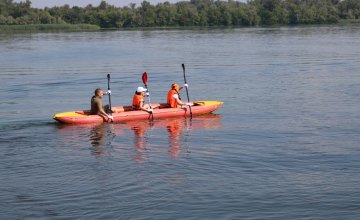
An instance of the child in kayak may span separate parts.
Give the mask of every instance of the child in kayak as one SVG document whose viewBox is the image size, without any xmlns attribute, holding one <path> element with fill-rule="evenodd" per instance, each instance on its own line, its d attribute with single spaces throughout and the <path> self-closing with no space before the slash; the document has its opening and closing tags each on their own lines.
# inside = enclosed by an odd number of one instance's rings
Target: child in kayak
<svg viewBox="0 0 360 220">
<path fill-rule="evenodd" d="M 179 91 L 184 88 L 186 88 L 189 86 L 186 84 L 182 87 L 175 83 L 174 82 L 171 86 L 171 88 L 168 92 L 167 99 L 167 103 L 168 107 L 173 108 L 177 108 L 180 104 L 180 107 L 185 106 L 183 105 L 190 106 L 193 104 L 189 103 L 182 102 L 180 96 Z"/>
<path fill-rule="evenodd" d="M 133 99 L 132 106 L 133 110 L 141 110 L 146 111 L 150 113 L 153 111 L 151 110 L 153 109 L 149 108 L 149 105 L 144 103 L 144 100 L 145 92 L 148 90 L 142 87 L 138 87 L 134 94 Z"/>
</svg>

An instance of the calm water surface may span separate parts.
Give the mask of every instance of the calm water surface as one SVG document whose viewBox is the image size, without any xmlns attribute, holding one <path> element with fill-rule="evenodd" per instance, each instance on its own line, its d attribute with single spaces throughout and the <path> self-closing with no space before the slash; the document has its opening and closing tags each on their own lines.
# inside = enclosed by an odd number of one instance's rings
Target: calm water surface
<svg viewBox="0 0 360 220">
<path fill-rule="evenodd" d="M 0 33 L 0 173 L 0 219 L 358 219 L 360 215 L 360 35 L 360 26 L 313 27 L 258 28 L 203 30 L 168 30 L 61 33 Z M 59 125 L 50 118 L 54 113 L 88 108 L 91 95 L 96 87 L 107 87 L 106 74 L 111 73 L 112 105 L 128 105 L 137 86 L 142 85 L 141 75 L 144 70 L 148 72 L 148 84 L 153 103 L 165 101 L 168 88 L 172 82 L 183 83 L 181 64 L 185 62 L 191 100 L 221 100 L 225 105 L 213 114 L 197 117 L 191 121 L 183 118 L 163 120 L 80 126 Z"/>
</svg>

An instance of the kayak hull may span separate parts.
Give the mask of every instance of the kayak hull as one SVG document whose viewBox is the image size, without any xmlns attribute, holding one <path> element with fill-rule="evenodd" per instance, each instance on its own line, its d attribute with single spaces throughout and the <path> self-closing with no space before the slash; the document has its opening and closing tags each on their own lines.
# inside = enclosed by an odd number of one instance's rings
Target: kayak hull
<svg viewBox="0 0 360 220">
<path fill-rule="evenodd" d="M 64 112 L 53 115 L 53 119 L 61 123 L 70 124 L 86 124 L 93 123 L 114 122 L 114 123 L 126 121 L 137 120 L 152 119 L 150 118 L 157 119 L 175 117 L 190 117 L 190 107 L 188 106 L 181 108 L 166 108 L 164 104 L 152 104 L 153 111 L 152 115 L 146 111 L 138 110 L 134 111 L 130 106 L 121 106 L 112 108 L 113 112 L 112 115 L 114 119 L 113 121 L 107 121 L 109 120 L 98 115 L 90 115 L 88 110 L 75 111 L 71 112 Z M 216 110 L 222 106 L 224 102 L 216 101 L 198 101 L 194 102 L 194 106 L 191 106 L 191 111 L 193 116 L 205 114 L 210 113 Z"/>
</svg>

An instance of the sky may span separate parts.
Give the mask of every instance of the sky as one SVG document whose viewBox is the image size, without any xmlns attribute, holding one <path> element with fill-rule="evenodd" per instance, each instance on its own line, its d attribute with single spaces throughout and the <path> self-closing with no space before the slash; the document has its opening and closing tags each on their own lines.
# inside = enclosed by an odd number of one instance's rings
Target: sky
<svg viewBox="0 0 360 220">
<path fill-rule="evenodd" d="M 30 0 L 33 8 L 42 8 L 47 7 L 62 6 L 66 4 L 70 5 L 71 6 L 75 6 L 84 7 L 90 4 L 94 6 L 98 6 L 100 4 L 101 0 Z M 118 6 L 118 7 L 129 6 L 130 3 L 135 3 L 137 7 L 138 6 L 144 1 L 142 0 L 105 0 L 108 4 Z M 149 2 L 153 5 L 155 5 L 158 3 L 167 1 L 171 3 L 175 3 L 181 0 L 146 0 Z M 14 2 L 21 2 L 21 1 L 25 2 L 25 0 L 14 0 Z"/>
</svg>

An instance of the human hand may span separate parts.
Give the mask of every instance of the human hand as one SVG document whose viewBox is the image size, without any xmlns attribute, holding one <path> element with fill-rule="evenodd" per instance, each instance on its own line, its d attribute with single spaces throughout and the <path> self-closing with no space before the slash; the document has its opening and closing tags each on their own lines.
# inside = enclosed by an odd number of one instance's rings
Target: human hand
<svg viewBox="0 0 360 220">
<path fill-rule="evenodd" d="M 188 88 L 188 84 L 186 82 L 183 87 Z"/>
<path fill-rule="evenodd" d="M 151 93 L 147 92 L 144 94 L 148 97 L 151 95 L 149 94 Z"/>
<path fill-rule="evenodd" d="M 107 116 L 109 120 L 110 118 L 113 122 L 114 119 L 113 116 L 109 115 Z"/>
<path fill-rule="evenodd" d="M 109 90 L 104 94 L 108 95 L 111 95 L 111 90 Z"/>
<path fill-rule="evenodd" d="M 147 110 L 148 113 L 153 113 L 153 109 L 150 108 L 148 109 Z"/>
</svg>

